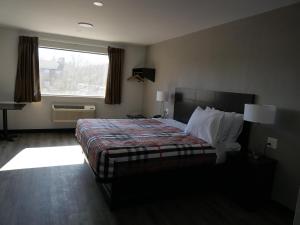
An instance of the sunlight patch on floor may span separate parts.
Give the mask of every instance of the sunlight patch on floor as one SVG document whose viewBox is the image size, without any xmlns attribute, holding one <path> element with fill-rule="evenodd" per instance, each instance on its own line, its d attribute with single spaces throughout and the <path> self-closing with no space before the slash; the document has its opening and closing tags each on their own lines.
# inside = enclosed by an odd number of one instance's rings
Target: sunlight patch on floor
<svg viewBox="0 0 300 225">
<path fill-rule="evenodd" d="M 47 147 L 27 148 L 23 150 L 15 156 L 2 167 L 0 171 L 14 170 L 34 168 L 49 167 L 69 165 L 84 164 L 84 156 L 81 148 L 78 144 L 73 146 L 65 146 Z"/>
</svg>

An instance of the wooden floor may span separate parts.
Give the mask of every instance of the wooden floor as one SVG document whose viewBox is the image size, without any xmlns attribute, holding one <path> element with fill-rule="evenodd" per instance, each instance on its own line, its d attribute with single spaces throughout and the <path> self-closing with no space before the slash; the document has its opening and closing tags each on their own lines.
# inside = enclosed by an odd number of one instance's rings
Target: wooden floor
<svg viewBox="0 0 300 225">
<path fill-rule="evenodd" d="M 74 225 L 81 224 L 88 225 L 92 224 L 107 225 L 172 225 L 192 225 L 196 224 L 203 225 L 281 225 L 292 224 L 293 214 L 287 210 L 276 205 L 270 204 L 254 212 L 249 212 L 240 207 L 225 196 L 218 194 L 205 192 L 192 196 L 188 196 L 165 200 L 156 200 L 146 203 L 127 207 L 111 212 L 108 207 L 88 165 L 86 163 L 73 165 L 20 169 L 0 171 L 0 224 L 7 225 L 23 224 L 38 225 L 49 224 Z M 0 169 L 4 166 L 18 154 L 28 148 L 55 146 L 67 146 L 78 145 L 72 133 L 37 133 L 35 134 L 20 134 L 15 142 L 8 142 L 0 141 Z"/>
</svg>

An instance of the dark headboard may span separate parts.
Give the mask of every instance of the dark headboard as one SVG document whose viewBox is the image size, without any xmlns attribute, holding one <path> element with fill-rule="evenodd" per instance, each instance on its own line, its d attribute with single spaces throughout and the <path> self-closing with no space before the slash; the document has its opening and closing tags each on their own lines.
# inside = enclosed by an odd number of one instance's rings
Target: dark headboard
<svg viewBox="0 0 300 225">
<path fill-rule="evenodd" d="M 235 93 L 225 92 L 213 91 L 198 89 L 180 88 L 176 88 L 175 93 L 174 115 L 174 119 L 183 123 L 187 123 L 191 115 L 197 106 L 204 108 L 207 106 L 224 111 L 229 112 L 235 112 L 243 114 L 244 110 L 244 104 L 250 103 L 254 103 L 255 99 L 255 95 L 251 94 Z M 247 148 L 249 135 L 250 123 L 246 122 L 245 121 L 243 131 L 238 140 L 238 142 L 244 147 L 242 148 Z"/>
</svg>

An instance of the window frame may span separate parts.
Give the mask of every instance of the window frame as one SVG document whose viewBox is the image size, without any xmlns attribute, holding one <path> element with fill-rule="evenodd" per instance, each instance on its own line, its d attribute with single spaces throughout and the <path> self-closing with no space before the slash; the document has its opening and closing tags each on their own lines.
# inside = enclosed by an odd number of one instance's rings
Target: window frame
<svg viewBox="0 0 300 225">
<path fill-rule="evenodd" d="M 108 53 L 100 52 L 87 51 L 83 50 L 73 49 L 68 48 L 56 47 L 44 45 L 39 45 L 38 48 L 50 49 L 67 51 L 83 53 L 86 53 L 100 55 L 104 55 L 108 57 Z M 68 95 L 50 94 L 43 94 L 41 89 L 41 97 L 49 97 L 66 98 L 79 98 L 96 99 L 103 99 L 105 98 L 105 94 L 104 92 L 104 96 L 93 96 L 73 95 Z M 40 75 L 41 77 L 41 74 Z"/>
</svg>

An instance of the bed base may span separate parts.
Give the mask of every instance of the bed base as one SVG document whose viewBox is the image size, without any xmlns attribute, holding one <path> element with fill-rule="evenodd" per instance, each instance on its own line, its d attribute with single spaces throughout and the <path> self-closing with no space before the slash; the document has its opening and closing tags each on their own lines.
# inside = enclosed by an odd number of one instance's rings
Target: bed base
<svg viewBox="0 0 300 225">
<path fill-rule="evenodd" d="M 127 177 L 117 178 L 110 182 L 101 182 L 96 175 L 96 179 L 102 190 L 105 198 L 111 210 L 115 210 L 122 206 L 137 203 L 144 203 L 150 201 L 156 201 L 162 199 L 175 198 L 175 197 L 189 194 L 209 189 L 211 190 L 223 184 L 222 180 L 224 177 L 224 164 L 219 164 L 217 165 L 204 165 L 197 168 L 191 168 L 180 171 L 171 171 L 149 174 Z"/>
</svg>

